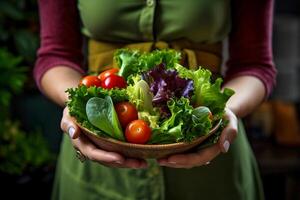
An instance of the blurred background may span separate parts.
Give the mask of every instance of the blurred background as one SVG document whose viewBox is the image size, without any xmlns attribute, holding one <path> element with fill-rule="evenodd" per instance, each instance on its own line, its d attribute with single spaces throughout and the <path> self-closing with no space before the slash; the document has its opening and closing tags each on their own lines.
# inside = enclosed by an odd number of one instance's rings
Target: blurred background
<svg viewBox="0 0 300 200">
<path fill-rule="evenodd" d="M 1 198 L 9 196 L 9 199 L 15 199 L 19 197 L 31 199 L 49 199 L 53 180 L 56 160 L 62 134 L 59 127 L 61 113 L 61 109 L 41 95 L 34 83 L 32 76 L 32 70 L 34 65 L 36 51 L 39 45 L 39 27 L 36 0 L 0 0 L 0 178 Z M 276 1 L 275 8 L 273 40 L 274 58 L 278 70 L 277 85 L 270 99 L 266 102 L 251 115 L 245 119 L 249 139 L 255 153 L 260 168 L 267 200 L 300 200 L 300 74 L 300 1 L 294 0 Z"/>
</svg>

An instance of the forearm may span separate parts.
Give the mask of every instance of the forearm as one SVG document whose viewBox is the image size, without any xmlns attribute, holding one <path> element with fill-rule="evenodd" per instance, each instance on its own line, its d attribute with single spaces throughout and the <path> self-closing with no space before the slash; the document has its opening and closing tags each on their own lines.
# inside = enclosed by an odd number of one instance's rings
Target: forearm
<svg viewBox="0 0 300 200">
<path fill-rule="evenodd" d="M 52 68 L 46 72 L 41 80 L 41 88 L 44 94 L 46 95 L 52 100 L 56 103 L 62 106 L 64 106 L 66 101 L 68 97 L 66 93 L 65 94 L 66 89 L 77 86 L 82 76 L 79 72 L 71 68 L 63 66 L 58 66 Z"/>
<path fill-rule="evenodd" d="M 233 111 L 237 116 L 238 117 L 243 117 L 250 113 L 257 107 L 261 104 L 265 97 L 266 93 L 265 88 L 262 82 L 257 78 L 253 76 L 241 76 L 232 79 L 225 84 L 224 83 L 224 87 L 230 88 L 234 90 L 235 94 L 230 98 L 227 104 L 227 107 Z"/>
</svg>

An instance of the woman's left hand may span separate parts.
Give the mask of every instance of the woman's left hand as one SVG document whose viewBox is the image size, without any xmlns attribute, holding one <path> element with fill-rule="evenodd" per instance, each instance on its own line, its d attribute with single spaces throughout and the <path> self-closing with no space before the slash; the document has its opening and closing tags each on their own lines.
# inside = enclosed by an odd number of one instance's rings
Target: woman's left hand
<svg viewBox="0 0 300 200">
<path fill-rule="evenodd" d="M 215 144 L 207 148 L 199 150 L 199 151 L 191 153 L 183 154 L 177 154 L 164 158 L 158 160 L 158 162 L 161 166 L 165 166 L 175 168 L 191 168 L 203 165 L 206 165 L 210 163 L 216 156 L 220 154 L 220 152 L 226 153 L 229 149 L 231 143 L 233 142 L 237 135 L 238 131 L 238 121 L 236 116 L 230 109 L 226 108 L 225 113 L 225 119 L 229 120 L 229 122 L 222 132 L 219 141 Z"/>
</svg>

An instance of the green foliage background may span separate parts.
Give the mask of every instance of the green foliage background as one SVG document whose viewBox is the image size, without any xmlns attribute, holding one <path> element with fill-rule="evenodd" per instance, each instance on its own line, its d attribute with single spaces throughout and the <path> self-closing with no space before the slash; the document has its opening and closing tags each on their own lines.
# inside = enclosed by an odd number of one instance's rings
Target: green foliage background
<svg viewBox="0 0 300 200">
<path fill-rule="evenodd" d="M 0 172 L 8 174 L 18 175 L 43 166 L 53 162 L 53 156 L 49 149 L 45 140 L 40 131 L 36 130 L 29 132 L 22 131 L 22 125 L 18 119 L 14 119 L 11 112 L 13 107 L 12 102 L 19 98 L 19 94 L 23 93 L 27 90 L 32 90 L 34 85 L 31 77 L 32 66 L 34 66 L 35 56 L 39 44 L 38 33 L 38 23 L 37 0 L 1 0 L 0 3 L 0 161 Z"/>
</svg>

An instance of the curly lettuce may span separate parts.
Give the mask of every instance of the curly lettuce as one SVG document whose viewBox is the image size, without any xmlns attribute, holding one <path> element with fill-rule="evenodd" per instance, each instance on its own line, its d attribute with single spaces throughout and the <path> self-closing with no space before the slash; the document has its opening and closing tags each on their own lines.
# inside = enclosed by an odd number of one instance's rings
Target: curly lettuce
<svg viewBox="0 0 300 200">
<path fill-rule="evenodd" d="M 104 98 L 107 96 L 111 97 L 113 102 L 115 103 L 124 101 L 128 101 L 128 97 L 127 93 L 125 89 L 113 89 L 109 90 L 98 87 L 98 88 L 94 86 L 92 87 L 87 87 L 83 85 L 81 86 L 76 87 L 78 88 L 70 88 L 66 91 L 68 94 L 68 100 L 67 104 L 69 111 L 70 115 L 76 118 L 77 121 L 85 127 L 91 130 L 100 135 L 103 135 L 103 132 L 100 131 L 92 125 L 89 121 L 87 117 L 86 110 L 86 105 L 89 99 L 93 97 L 97 97 Z"/>
<path fill-rule="evenodd" d="M 192 79 L 194 83 L 194 98 L 192 103 L 196 106 L 204 106 L 209 107 L 215 118 L 218 119 L 222 118 L 224 113 L 224 109 L 228 100 L 234 93 L 234 91 L 226 87 L 222 92 L 221 87 L 222 79 L 218 78 L 213 84 L 211 81 L 211 73 L 208 69 L 200 68 L 195 71 L 190 70 L 184 67 L 179 64 L 176 64 L 175 67 L 180 77 L 185 78 Z"/>
<path fill-rule="evenodd" d="M 179 77 L 177 71 L 173 69 L 166 69 L 165 64 L 159 64 L 154 68 L 142 74 L 143 79 L 150 85 L 150 89 L 154 96 L 152 101 L 154 105 L 160 109 L 161 114 L 165 116 L 169 116 L 169 110 L 167 107 L 167 103 L 171 98 L 175 98 L 185 97 L 190 99 L 194 91 L 194 85 L 192 80 L 184 78 Z"/>
<path fill-rule="evenodd" d="M 114 53 L 114 58 L 117 64 L 120 69 L 118 74 L 128 80 L 127 78 L 131 75 L 146 71 L 152 68 L 161 63 L 164 63 L 167 67 L 168 68 L 173 68 L 175 64 L 179 62 L 180 58 L 180 53 L 174 50 L 170 49 L 159 50 L 155 50 L 149 53 L 143 52 L 137 51 L 139 50 L 123 49 L 119 49 Z"/>
<path fill-rule="evenodd" d="M 207 107 L 203 107 L 194 109 L 190 104 L 189 99 L 183 97 L 179 98 L 174 98 L 168 101 L 167 105 L 171 113 L 171 116 L 163 121 L 158 128 L 153 129 L 151 138 L 149 142 L 153 144 L 172 143 L 184 141 L 188 142 L 198 137 L 208 134 L 212 126 L 212 121 L 209 116 L 210 111 Z"/>
</svg>

